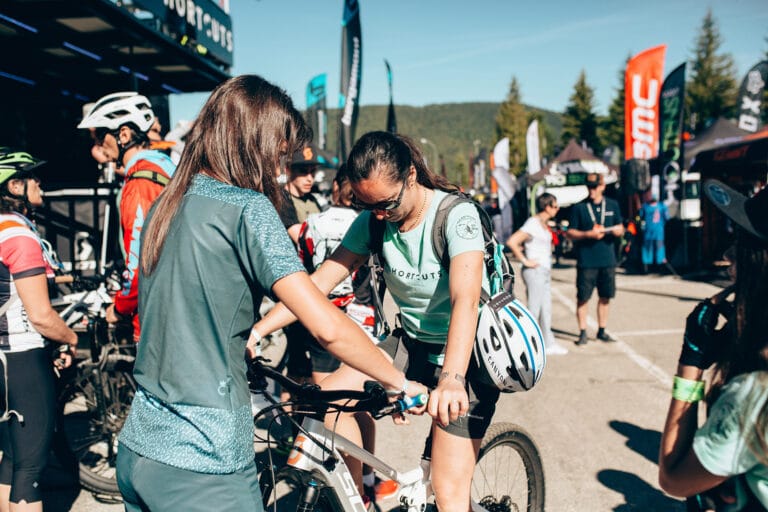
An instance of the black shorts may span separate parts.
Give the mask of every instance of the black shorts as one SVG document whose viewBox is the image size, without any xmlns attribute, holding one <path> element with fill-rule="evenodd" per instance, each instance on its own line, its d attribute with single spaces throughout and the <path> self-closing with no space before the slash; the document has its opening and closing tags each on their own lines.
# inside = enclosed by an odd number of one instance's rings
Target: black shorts
<svg viewBox="0 0 768 512">
<path fill-rule="evenodd" d="M 585 302 L 589 300 L 595 287 L 597 287 L 599 298 L 608 299 L 614 298 L 616 293 L 615 274 L 615 267 L 586 268 L 577 267 L 577 300 L 580 302 Z"/>
<path fill-rule="evenodd" d="M 408 379 L 419 382 L 431 389 L 436 387 L 443 367 L 430 362 L 430 356 L 437 356 L 443 352 L 444 345 L 419 342 L 410 338 L 400 329 L 396 329 L 391 336 L 377 346 L 383 350 L 393 358 L 395 366 L 404 371 Z M 465 438 L 482 439 L 491 422 L 500 393 L 499 389 L 483 384 L 477 379 L 478 369 L 472 357 L 466 376 L 469 404 L 469 411 L 467 415 L 450 422 L 448 426 L 440 428 L 454 435 Z"/>
<path fill-rule="evenodd" d="M 312 338 L 311 334 L 300 322 L 295 322 L 283 329 L 286 337 L 288 357 L 286 365 L 288 374 L 295 378 L 301 377 L 306 378 L 311 377 L 312 371 L 312 364 L 307 349 L 307 340 Z"/>
<path fill-rule="evenodd" d="M 310 337 L 306 342 L 306 347 L 310 357 L 311 363 L 311 368 L 312 372 L 329 373 L 336 371 L 340 367 L 341 362 L 325 349 L 321 346 L 319 342 Z"/>
</svg>

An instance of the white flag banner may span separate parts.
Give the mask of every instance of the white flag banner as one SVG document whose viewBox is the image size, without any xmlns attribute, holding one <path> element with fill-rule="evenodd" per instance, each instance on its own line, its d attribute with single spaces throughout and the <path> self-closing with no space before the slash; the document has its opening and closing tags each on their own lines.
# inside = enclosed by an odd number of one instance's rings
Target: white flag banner
<svg viewBox="0 0 768 512">
<path fill-rule="evenodd" d="M 540 162 L 540 151 L 539 142 L 538 121 L 534 119 L 529 125 L 526 136 L 526 146 L 528 165 L 527 172 L 532 175 L 540 171 L 541 167 Z"/>
<path fill-rule="evenodd" d="M 509 173 L 508 169 L 503 169 L 497 165 L 492 172 L 493 176 L 497 183 L 498 187 L 498 199 L 500 208 L 511 200 L 516 191 L 516 179 Z"/>
<path fill-rule="evenodd" d="M 505 170 L 505 171 L 509 171 L 509 156 L 510 152 L 509 147 L 509 139 L 506 137 L 497 142 L 494 148 L 493 152 L 494 172 L 496 168 L 501 168 Z"/>
</svg>

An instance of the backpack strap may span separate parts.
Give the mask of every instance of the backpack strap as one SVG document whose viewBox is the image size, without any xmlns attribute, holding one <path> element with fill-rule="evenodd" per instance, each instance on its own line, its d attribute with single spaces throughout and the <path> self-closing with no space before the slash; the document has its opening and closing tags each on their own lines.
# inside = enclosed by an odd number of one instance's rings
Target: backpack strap
<svg viewBox="0 0 768 512">
<path fill-rule="evenodd" d="M 447 272 L 450 266 L 450 260 L 447 248 L 447 239 L 446 232 L 447 218 L 451 210 L 457 205 L 466 202 L 471 202 L 471 200 L 463 194 L 459 192 L 451 192 L 442 199 L 438 206 L 432 230 L 432 245 L 433 251 L 444 270 Z"/>
<path fill-rule="evenodd" d="M 386 291 L 386 284 L 383 277 L 385 259 L 382 254 L 384 233 L 386 225 L 384 220 L 379 220 L 371 213 L 369 216 L 369 228 L 370 240 L 369 244 L 371 256 L 370 267 L 370 277 L 373 290 L 372 296 L 375 309 L 382 327 L 383 334 L 387 335 L 390 331 L 383 305 L 384 296 Z"/>
<path fill-rule="evenodd" d="M 450 259 L 447 249 L 447 219 L 450 212 L 457 204 L 471 203 L 479 214 L 485 250 L 484 255 L 484 267 L 489 280 L 495 280 L 491 284 L 492 289 L 506 288 L 510 293 L 514 282 L 512 270 L 503 253 L 503 248 L 495 238 L 492 221 L 487 212 L 475 201 L 469 196 L 462 192 L 454 191 L 443 198 L 438 206 L 432 231 L 432 246 L 435 254 L 444 270 L 448 273 L 450 265 Z M 490 297 L 482 289 L 481 294 L 481 300 L 486 303 Z"/>
<path fill-rule="evenodd" d="M 158 184 L 164 187 L 169 183 L 170 179 L 164 175 L 159 172 L 155 171 L 145 170 L 140 170 L 133 173 L 127 177 L 127 181 L 135 179 L 146 179 Z"/>
</svg>

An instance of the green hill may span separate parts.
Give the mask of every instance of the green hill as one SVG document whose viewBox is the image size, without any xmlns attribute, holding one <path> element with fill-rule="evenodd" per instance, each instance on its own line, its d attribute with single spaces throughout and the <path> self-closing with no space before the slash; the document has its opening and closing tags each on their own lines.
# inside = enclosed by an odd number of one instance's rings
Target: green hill
<svg viewBox="0 0 768 512">
<path fill-rule="evenodd" d="M 473 142 L 479 140 L 479 148 L 490 152 L 495 144 L 495 118 L 500 103 L 454 103 L 428 105 L 423 107 L 403 106 L 396 106 L 398 131 L 413 138 L 418 142 L 423 137 L 434 143 L 444 160 L 448 177 L 453 181 L 460 176 L 466 176 L 469 160 L 475 150 Z M 361 106 L 356 131 L 357 137 L 369 131 L 386 129 L 387 106 Z M 554 140 L 559 140 L 562 129 L 562 119 L 559 113 L 526 106 L 527 110 L 541 114 L 543 121 L 554 136 Z M 328 109 L 328 141 L 325 147 L 335 153 L 336 147 L 338 116 L 338 109 Z M 434 149 L 428 145 L 423 145 L 423 150 L 432 168 Z"/>
</svg>

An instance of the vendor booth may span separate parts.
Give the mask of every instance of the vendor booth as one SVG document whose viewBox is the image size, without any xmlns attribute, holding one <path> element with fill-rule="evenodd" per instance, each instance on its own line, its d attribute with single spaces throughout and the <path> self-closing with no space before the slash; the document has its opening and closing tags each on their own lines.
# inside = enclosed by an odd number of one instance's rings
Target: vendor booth
<svg viewBox="0 0 768 512">
<path fill-rule="evenodd" d="M 699 153 L 693 164 L 692 171 L 700 173 L 702 183 L 709 179 L 718 179 L 741 193 L 751 196 L 766 185 L 768 170 L 768 130 L 742 137 L 735 142 Z M 714 262 L 721 260 L 724 252 L 733 242 L 734 227 L 708 200 L 703 199 L 701 204 L 702 220 L 701 255 L 703 266 L 709 266 Z"/>
</svg>

